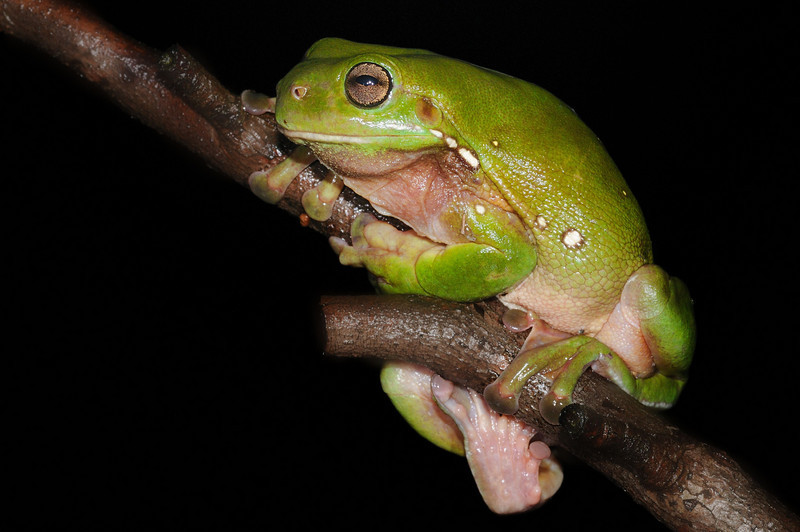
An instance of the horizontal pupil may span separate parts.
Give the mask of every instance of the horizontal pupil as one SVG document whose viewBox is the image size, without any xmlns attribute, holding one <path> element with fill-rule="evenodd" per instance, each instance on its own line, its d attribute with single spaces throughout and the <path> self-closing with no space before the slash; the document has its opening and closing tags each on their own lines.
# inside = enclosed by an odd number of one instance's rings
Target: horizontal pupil
<svg viewBox="0 0 800 532">
<path fill-rule="evenodd" d="M 379 84 L 378 80 L 374 77 L 367 75 L 359 75 L 354 81 L 359 84 L 365 86 L 373 86 Z"/>
<path fill-rule="evenodd" d="M 388 71 L 376 64 L 365 62 L 356 65 L 350 69 L 345 78 L 345 91 L 351 102 L 363 108 L 375 107 L 385 101 L 389 95 L 392 87 L 392 81 Z"/>
</svg>

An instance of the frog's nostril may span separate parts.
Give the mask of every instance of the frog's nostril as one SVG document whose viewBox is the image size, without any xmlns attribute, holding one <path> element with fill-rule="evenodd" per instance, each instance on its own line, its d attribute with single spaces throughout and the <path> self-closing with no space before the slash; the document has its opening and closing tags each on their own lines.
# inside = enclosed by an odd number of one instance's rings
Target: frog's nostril
<svg viewBox="0 0 800 532">
<path fill-rule="evenodd" d="M 300 100 L 304 98 L 308 91 L 308 87 L 300 85 L 293 85 L 291 88 L 291 94 L 296 100 Z"/>
</svg>

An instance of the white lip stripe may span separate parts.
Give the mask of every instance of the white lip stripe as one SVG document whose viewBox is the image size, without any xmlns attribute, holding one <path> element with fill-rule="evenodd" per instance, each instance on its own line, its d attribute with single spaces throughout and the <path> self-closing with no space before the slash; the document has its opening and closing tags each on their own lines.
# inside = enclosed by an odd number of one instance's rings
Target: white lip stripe
<svg viewBox="0 0 800 532">
<path fill-rule="evenodd" d="M 284 135 L 292 139 L 300 139 L 312 141 L 335 143 L 364 144 L 371 142 L 377 137 L 366 137 L 343 135 L 335 135 L 301 131 L 283 130 Z"/>
<path fill-rule="evenodd" d="M 413 137 L 419 135 L 385 135 L 365 136 L 328 134 L 305 131 L 290 130 L 279 128 L 282 133 L 291 139 L 300 139 L 313 142 L 317 142 L 341 144 L 366 144 L 371 143 L 379 139 L 399 139 L 405 137 Z M 472 167 L 476 169 L 480 166 L 479 162 L 475 155 L 469 150 L 463 147 L 459 147 L 455 139 L 451 137 L 444 137 L 446 144 L 451 148 L 456 149 L 460 156 Z M 444 136 L 438 130 L 429 130 L 436 137 Z"/>
</svg>

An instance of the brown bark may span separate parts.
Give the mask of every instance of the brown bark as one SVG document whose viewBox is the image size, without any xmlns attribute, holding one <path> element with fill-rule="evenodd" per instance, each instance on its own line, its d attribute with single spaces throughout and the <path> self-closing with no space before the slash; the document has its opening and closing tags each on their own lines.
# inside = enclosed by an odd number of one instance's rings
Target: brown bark
<svg viewBox="0 0 800 532">
<path fill-rule="evenodd" d="M 45 51 L 101 89 L 123 109 L 190 150 L 224 174 L 245 186 L 249 173 L 278 163 L 287 153 L 270 114 L 255 118 L 242 110 L 238 100 L 179 47 L 160 53 L 124 36 L 87 11 L 71 3 L 54 0 L 2 0 L 0 18 L 1 30 Z M 536 406 L 548 383 L 540 376 L 531 381 L 521 402 L 520 418 L 539 428 L 548 442 L 562 446 L 609 477 L 660 520 L 676 529 L 692 528 L 705 529 L 735 528 L 800 529 L 797 518 L 761 488 L 726 454 L 692 438 L 644 408 L 604 380 L 589 372 L 581 380 L 575 394 L 576 404 L 564 411 L 560 428 L 547 424 L 539 417 Z M 405 359 L 427 365 L 448 379 L 480 390 L 496 376 L 499 369 L 516 351 L 521 340 L 500 327 L 498 304 L 463 305 L 415 298 L 367 297 L 363 298 L 328 298 L 322 303 L 327 327 L 327 352 L 342 356 L 376 356 Z M 337 202 L 331 221 L 321 223 L 305 220 L 314 229 L 330 236 L 346 236 L 353 217 L 370 206 L 347 191 Z M 297 216 L 303 215 L 299 197 L 322 177 L 324 169 L 315 164 L 295 180 L 278 206 Z"/>
<path fill-rule="evenodd" d="M 562 412 L 560 426 L 550 425 L 539 416 L 536 406 L 550 385 L 544 377 L 538 376 L 530 380 L 521 399 L 517 417 L 540 430 L 544 441 L 564 448 L 610 478 L 661 521 L 674 529 L 724 530 L 733 529 L 797 529 L 800 522 L 782 503 L 761 488 L 725 453 L 693 438 L 638 403 L 608 381 L 589 371 L 581 379 L 574 395 L 575 402 Z M 421 364 L 462 385 L 481 390 L 493 380 L 502 368 L 516 353 L 525 336 L 506 332 L 500 321 L 502 306 L 495 301 L 472 306 L 416 297 L 363 296 L 359 297 L 328 297 L 323 300 L 323 313 L 327 330 L 326 352 L 340 356 L 359 356 L 401 360 Z"/>
</svg>

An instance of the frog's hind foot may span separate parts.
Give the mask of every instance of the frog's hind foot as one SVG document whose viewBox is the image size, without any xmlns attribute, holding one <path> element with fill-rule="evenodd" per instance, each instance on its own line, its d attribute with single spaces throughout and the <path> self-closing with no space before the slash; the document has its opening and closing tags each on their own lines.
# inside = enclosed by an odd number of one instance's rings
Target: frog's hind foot
<svg viewBox="0 0 800 532">
<path fill-rule="evenodd" d="M 550 457 L 550 448 L 542 441 L 531 441 L 536 431 L 515 418 L 493 412 L 481 395 L 472 390 L 458 386 L 438 376 L 434 376 L 431 382 L 431 389 L 438 404 L 456 423 L 463 434 L 465 453 L 473 475 L 484 500 L 492 511 L 501 514 L 522 512 L 540 505 L 557 491 L 563 478 L 562 470 L 556 461 Z"/>
<path fill-rule="evenodd" d="M 504 414 L 512 414 L 517 411 L 520 394 L 527 381 L 537 373 L 555 374 L 552 386 L 539 405 L 540 414 L 551 424 L 557 424 L 561 410 L 571 402 L 571 395 L 578 380 L 587 367 L 605 355 L 611 356 L 610 349 L 600 342 L 590 337 L 581 335 L 566 338 L 542 345 L 535 341 L 525 345 L 521 351 L 494 382 L 485 389 L 484 396 L 493 409 Z"/>
<path fill-rule="evenodd" d="M 657 373 L 644 377 L 636 377 L 621 358 L 602 342 L 587 336 L 575 336 L 567 339 L 521 351 L 494 382 L 485 389 L 484 396 L 493 410 L 506 414 L 514 414 L 518 408 L 519 397 L 527 381 L 537 373 L 544 373 L 553 378 L 552 386 L 539 403 L 539 412 L 545 420 L 552 424 L 558 424 L 561 411 L 572 402 L 572 394 L 579 379 L 586 369 L 590 368 L 608 379 L 645 405 L 658 408 L 669 408 L 685 384 L 684 380 Z"/>
</svg>

